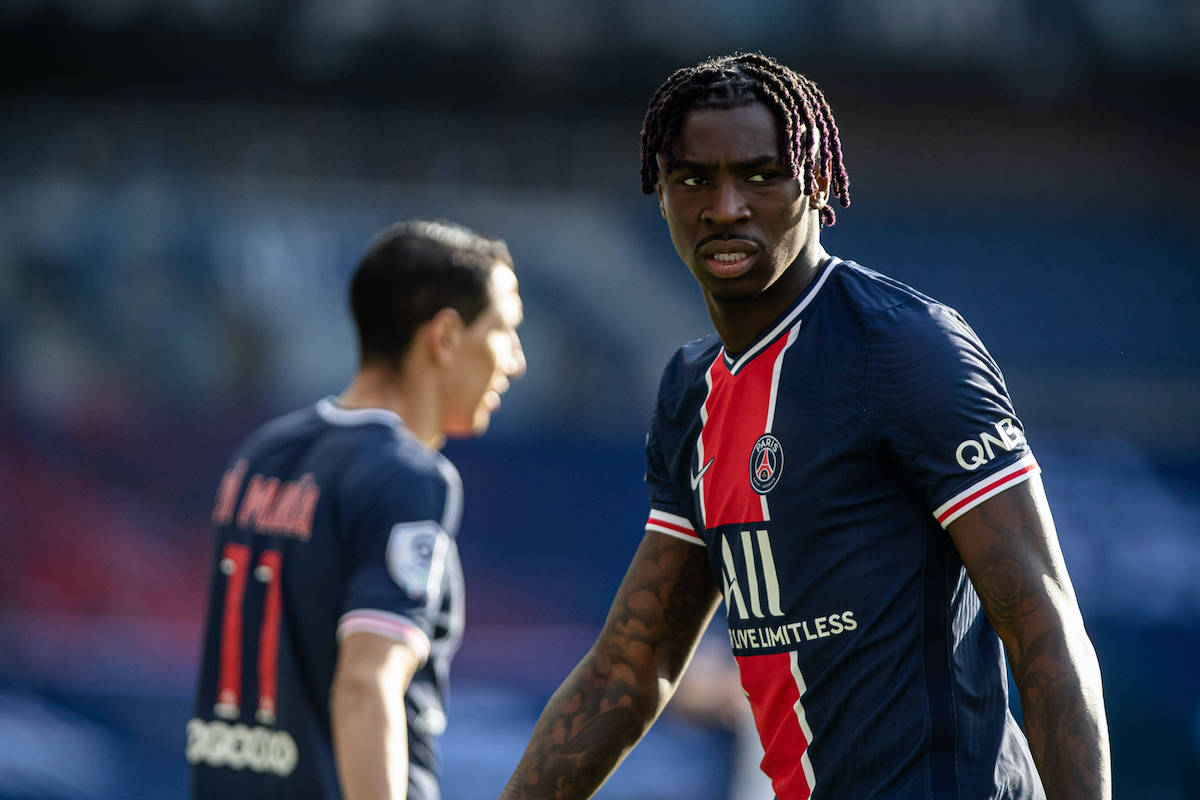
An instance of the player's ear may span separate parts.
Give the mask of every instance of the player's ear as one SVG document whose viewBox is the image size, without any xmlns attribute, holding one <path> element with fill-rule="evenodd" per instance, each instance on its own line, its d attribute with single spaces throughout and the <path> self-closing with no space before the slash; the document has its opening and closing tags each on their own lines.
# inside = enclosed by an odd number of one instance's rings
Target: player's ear
<svg viewBox="0 0 1200 800">
<path fill-rule="evenodd" d="M 825 207 L 828 203 L 829 195 L 830 180 L 828 176 L 830 166 L 827 162 L 826 167 L 825 174 L 821 175 L 814 175 L 814 190 L 810 197 L 809 201 L 810 209 L 817 210 Z"/>
<path fill-rule="evenodd" d="M 665 160 L 661 154 L 656 156 L 657 170 L 657 179 L 655 185 L 659 208 L 661 216 L 666 220 L 665 208 L 663 200 L 665 178 Z"/>
<path fill-rule="evenodd" d="M 435 363 L 444 364 L 452 362 L 466 327 L 460 314 L 454 308 L 444 308 L 435 314 L 421 329 L 421 339 L 428 354 Z"/>
</svg>

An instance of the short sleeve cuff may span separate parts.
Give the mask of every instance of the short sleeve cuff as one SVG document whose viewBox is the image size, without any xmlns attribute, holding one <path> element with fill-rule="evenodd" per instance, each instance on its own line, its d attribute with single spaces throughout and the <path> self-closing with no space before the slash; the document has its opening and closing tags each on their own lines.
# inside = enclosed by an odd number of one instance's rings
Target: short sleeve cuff
<svg viewBox="0 0 1200 800">
<path fill-rule="evenodd" d="M 704 541 L 696 532 L 693 525 L 687 518 L 657 509 L 651 509 L 646 525 L 646 530 L 651 530 L 669 535 L 695 544 L 704 545 Z"/>
<path fill-rule="evenodd" d="M 934 516 L 944 529 L 962 515 L 979 504 L 1007 489 L 1017 485 L 1042 471 L 1031 453 L 1012 464 L 980 479 L 952 497 L 934 511 Z"/>
<path fill-rule="evenodd" d="M 356 609 L 346 613 L 340 618 L 337 628 L 337 637 L 339 641 L 351 633 L 362 632 L 372 633 L 404 643 L 414 651 L 421 665 L 428 660 L 431 649 L 431 643 L 427 634 L 407 618 L 394 613 L 371 609 Z"/>
</svg>

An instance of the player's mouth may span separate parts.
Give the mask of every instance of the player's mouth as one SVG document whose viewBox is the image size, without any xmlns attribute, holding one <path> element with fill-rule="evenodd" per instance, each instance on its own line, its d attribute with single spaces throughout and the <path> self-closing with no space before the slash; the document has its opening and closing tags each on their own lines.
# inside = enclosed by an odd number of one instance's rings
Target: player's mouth
<svg viewBox="0 0 1200 800">
<path fill-rule="evenodd" d="M 708 267 L 709 273 L 719 278 L 735 278 L 747 273 L 758 250 L 757 245 L 745 240 L 722 240 L 709 242 L 699 249 L 699 255 Z"/>
<path fill-rule="evenodd" d="M 502 379 L 493 383 L 485 393 L 484 398 L 484 402 L 489 411 L 494 412 L 501 404 L 501 397 L 507 390 L 509 385 L 507 380 Z"/>
</svg>

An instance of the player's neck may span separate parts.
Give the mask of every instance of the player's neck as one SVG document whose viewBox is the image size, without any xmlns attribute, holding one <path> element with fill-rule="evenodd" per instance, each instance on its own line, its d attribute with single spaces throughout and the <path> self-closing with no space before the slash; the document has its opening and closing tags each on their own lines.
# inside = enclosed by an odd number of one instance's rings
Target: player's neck
<svg viewBox="0 0 1200 800">
<path fill-rule="evenodd" d="M 369 408 L 379 408 L 391 411 L 399 415 L 405 426 L 425 445 L 438 450 L 444 440 L 441 429 L 437 398 L 433 394 L 435 382 L 417 379 L 406 371 L 402 372 L 384 366 L 368 365 L 361 367 L 348 386 L 336 399 L 339 406 L 350 409 Z"/>
<path fill-rule="evenodd" d="M 812 247 L 806 247 L 788 269 L 762 293 L 754 297 L 730 299 L 717 298 L 705 292 L 705 299 L 710 318 L 727 352 L 737 354 L 742 352 L 781 315 L 810 285 L 830 257 L 818 242 Z"/>
</svg>

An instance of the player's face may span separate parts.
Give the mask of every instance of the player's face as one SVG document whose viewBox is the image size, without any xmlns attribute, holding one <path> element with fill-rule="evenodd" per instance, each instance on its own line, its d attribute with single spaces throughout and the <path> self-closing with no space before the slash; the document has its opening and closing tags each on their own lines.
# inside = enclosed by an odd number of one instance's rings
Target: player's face
<svg viewBox="0 0 1200 800">
<path fill-rule="evenodd" d="M 525 370 L 525 357 L 516 329 L 524 316 L 515 273 L 507 265 L 500 263 L 493 268 L 489 281 L 489 305 L 464 332 L 449 379 L 448 403 L 445 427 L 447 433 L 456 436 L 481 435 L 489 426 L 491 414 L 498 408 L 511 380 L 521 376 Z"/>
<path fill-rule="evenodd" d="M 664 159 L 659 155 L 660 177 L 658 187 L 660 206 L 676 250 L 706 293 L 719 300 L 755 297 L 773 285 L 798 256 L 808 240 L 812 226 L 808 216 L 809 198 L 803 194 L 799 179 L 788 176 L 781 159 L 779 126 L 772 112 L 760 102 L 728 109 L 698 109 L 687 112 L 673 146 L 674 169 L 663 172 Z"/>
</svg>

